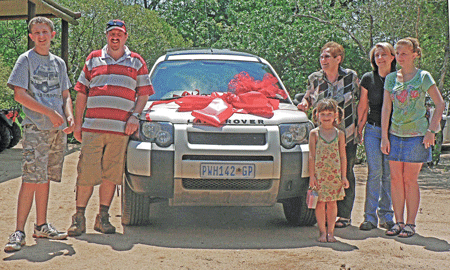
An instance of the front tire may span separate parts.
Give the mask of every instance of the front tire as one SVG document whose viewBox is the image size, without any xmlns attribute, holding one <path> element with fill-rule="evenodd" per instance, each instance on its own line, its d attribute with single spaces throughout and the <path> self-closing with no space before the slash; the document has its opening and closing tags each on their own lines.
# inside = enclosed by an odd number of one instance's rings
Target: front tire
<svg viewBox="0 0 450 270">
<path fill-rule="evenodd" d="M 11 133 L 10 129 L 1 123 L 0 124 L 0 152 L 6 149 L 10 145 L 11 139 Z"/>
<path fill-rule="evenodd" d="M 314 209 L 309 209 L 306 203 L 306 199 L 305 195 L 300 197 L 292 198 L 286 200 L 282 202 L 285 216 L 289 223 L 295 226 L 313 226 L 316 222 L 315 212 Z"/>
<path fill-rule="evenodd" d="M 146 195 L 135 193 L 131 188 L 127 180 L 124 179 L 122 190 L 122 225 L 144 225 L 149 223 L 150 208 L 151 198 Z"/>
<path fill-rule="evenodd" d="M 13 123 L 13 124 L 10 130 L 11 132 L 12 138 L 10 143 L 8 147 L 9 148 L 13 147 L 18 144 L 22 136 L 20 127 L 19 126 L 17 123 Z"/>
</svg>

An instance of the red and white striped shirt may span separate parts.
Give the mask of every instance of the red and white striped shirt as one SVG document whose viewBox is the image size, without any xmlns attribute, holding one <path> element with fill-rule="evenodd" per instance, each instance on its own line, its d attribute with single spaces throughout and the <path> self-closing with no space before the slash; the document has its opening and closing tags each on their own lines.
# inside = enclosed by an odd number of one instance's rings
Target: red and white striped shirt
<svg viewBox="0 0 450 270">
<path fill-rule="evenodd" d="M 130 51 L 126 46 L 124 55 L 116 61 L 106 53 L 106 46 L 102 49 L 91 52 L 87 59 L 83 69 L 74 88 L 78 92 L 88 95 L 86 113 L 82 129 L 84 131 L 100 133 L 111 133 L 125 135 L 125 125 L 135 106 L 137 96 L 155 94 L 151 84 L 146 63 L 140 55 Z"/>
</svg>

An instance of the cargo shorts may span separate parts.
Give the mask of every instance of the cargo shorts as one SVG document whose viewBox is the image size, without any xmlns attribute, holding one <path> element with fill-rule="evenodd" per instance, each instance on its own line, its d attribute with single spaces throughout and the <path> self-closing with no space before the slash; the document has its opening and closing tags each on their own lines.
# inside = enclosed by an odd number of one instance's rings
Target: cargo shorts
<svg viewBox="0 0 450 270">
<path fill-rule="evenodd" d="M 128 136 L 106 133 L 82 132 L 82 143 L 77 170 L 78 171 L 77 184 L 79 186 L 93 186 L 101 184 L 103 180 L 107 180 L 117 185 L 122 184 L 124 169 L 124 165 L 127 145 L 129 138 Z"/>
<path fill-rule="evenodd" d="M 44 184 L 50 181 L 61 182 L 63 164 L 64 160 L 64 153 L 67 139 L 67 135 L 61 130 L 39 130 L 35 124 L 28 124 L 23 127 L 23 139 L 22 144 L 23 148 L 22 175 L 22 181 L 25 183 L 40 183 Z"/>
</svg>

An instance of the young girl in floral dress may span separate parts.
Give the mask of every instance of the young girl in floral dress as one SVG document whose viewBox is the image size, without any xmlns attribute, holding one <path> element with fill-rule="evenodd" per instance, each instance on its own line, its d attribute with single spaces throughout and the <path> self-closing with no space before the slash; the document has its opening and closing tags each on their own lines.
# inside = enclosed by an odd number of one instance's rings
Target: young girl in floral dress
<svg viewBox="0 0 450 270">
<path fill-rule="evenodd" d="M 336 242 L 334 235 L 334 231 L 337 213 L 337 200 L 342 200 L 345 195 L 344 188 L 349 188 L 349 183 L 346 177 L 346 170 L 347 164 L 345 146 L 345 136 L 344 132 L 337 129 L 336 127 L 343 117 L 343 111 L 338 106 L 335 100 L 329 99 L 320 100 L 313 112 L 314 121 L 320 125 L 310 132 L 309 143 L 309 165 L 310 179 L 309 186 L 317 190 L 319 196 L 315 212 L 320 234 L 318 242 Z"/>
</svg>

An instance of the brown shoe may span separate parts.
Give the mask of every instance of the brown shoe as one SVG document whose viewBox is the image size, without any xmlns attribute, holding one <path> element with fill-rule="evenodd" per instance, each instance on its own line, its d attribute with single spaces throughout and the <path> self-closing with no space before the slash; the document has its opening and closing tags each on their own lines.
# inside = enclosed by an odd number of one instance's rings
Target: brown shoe
<svg viewBox="0 0 450 270">
<path fill-rule="evenodd" d="M 95 225 L 94 226 L 94 230 L 106 234 L 114 234 L 116 229 L 111 224 L 109 221 L 109 215 L 107 214 L 102 214 L 104 215 L 98 214 L 96 217 Z"/>
<path fill-rule="evenodd" d="M 80 213 L 76 213 L 76 214 L 72 216 L 72 224 L 69 228 L 68 231 L 68 235 L 72 237 L 76 236 L 80 236 L 81 234 L 86 232 L 86 219 L 84 215 Z"/>
</svg>

